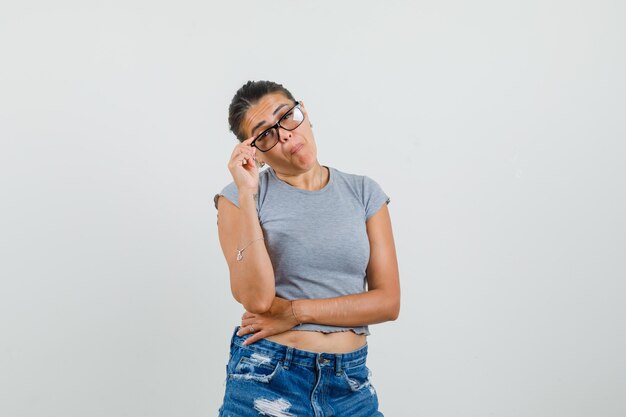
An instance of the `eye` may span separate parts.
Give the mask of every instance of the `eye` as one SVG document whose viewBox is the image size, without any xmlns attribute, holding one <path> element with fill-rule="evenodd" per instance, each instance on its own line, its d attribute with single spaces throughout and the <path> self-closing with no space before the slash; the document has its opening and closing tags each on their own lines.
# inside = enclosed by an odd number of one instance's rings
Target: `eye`
<svg viewBox="0 0 626 417">
<path fill-rule="evenodd" d="M 293 111 L 291 111 L 289 112 L 283 116 L 281 120 L 285 120 L 289 119 L 293 115 Z"/>
</svg>

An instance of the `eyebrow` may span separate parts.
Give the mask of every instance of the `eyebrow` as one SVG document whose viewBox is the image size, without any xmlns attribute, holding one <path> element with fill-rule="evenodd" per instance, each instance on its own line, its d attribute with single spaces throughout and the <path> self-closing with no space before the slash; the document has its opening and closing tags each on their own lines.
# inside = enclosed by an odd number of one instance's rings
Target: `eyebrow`
<svg viewBox="0 0 626 417">
<path fill-rule="evenodd" d="M 281 104 L 273 111 L 272 115 L 276 115 L 279 110 L 284 107 L 290 105 L 288 104 Z M 266 122 L 264 121 L 260 121 L 252 130 L 251 135 L 254 135 L 254 132 Z"/>
</svg>

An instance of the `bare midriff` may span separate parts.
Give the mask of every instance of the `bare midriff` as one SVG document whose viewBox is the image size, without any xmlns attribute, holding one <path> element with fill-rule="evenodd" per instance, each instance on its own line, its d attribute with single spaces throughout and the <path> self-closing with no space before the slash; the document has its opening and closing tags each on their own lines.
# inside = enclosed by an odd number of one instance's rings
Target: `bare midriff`
<svg viewBox="0 0 626 417">
<path fill-rule="evenodd" d="M 320 353 L 320 352 L 333 353 L 347 353 L 358 349 L 365 345 L 366 341 L 366 335 L 359 335 L 351 331 L 345 331 L 329 333 L 324 333 L 316 331 L 298 331 L 293 330 L 268 337 L 267 339 L 274 342 L 302 350 Z"/>
</svg>

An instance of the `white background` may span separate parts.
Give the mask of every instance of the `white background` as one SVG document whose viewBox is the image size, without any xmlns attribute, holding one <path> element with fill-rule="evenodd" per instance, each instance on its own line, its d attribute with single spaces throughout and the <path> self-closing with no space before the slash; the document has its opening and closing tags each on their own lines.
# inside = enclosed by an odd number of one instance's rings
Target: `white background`
<svg viewBox="0 0 626 417">
<path fill-rule="evenodd" d="M 215 416 L 222 399 L 229 339 L 242 311 L 230 295 L 226 265 L 218 245 L 213 195 L 231 180 L 225 165 L 235 141 L 227 126 L 227 108 L 235 91 L 250 78 L 282 82 L 309 110 L 322 164 L 374 178 L 392 198 L 391 210 L 401 271 L 403 309 L 398 321 L 372 327 L 370 362 L 383 413 L 390 417 L 562 417 L 626 416 L 626 262 L 624 258 L 626 243 L 626 80 L 626 5 L 620 1 L 321 1 L 155 2 L 146 1 L 4 2 L 0 5 L 0 414 L 4 417 L 108 417 Z"/>
</svg>

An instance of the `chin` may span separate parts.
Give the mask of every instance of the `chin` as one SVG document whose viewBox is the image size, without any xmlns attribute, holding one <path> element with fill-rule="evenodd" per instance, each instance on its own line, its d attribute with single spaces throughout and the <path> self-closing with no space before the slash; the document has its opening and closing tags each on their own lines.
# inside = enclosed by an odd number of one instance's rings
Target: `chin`
<svg viewBox="0 0 626 417">
<path fill-rule="evenodd" d="M 304 170 L 307 171 L 312 168 L 316 165 L 316 156 L 314 155 L 308 155 L 297 158 L 293 161 L 295 165 Z"/>
</svg>

